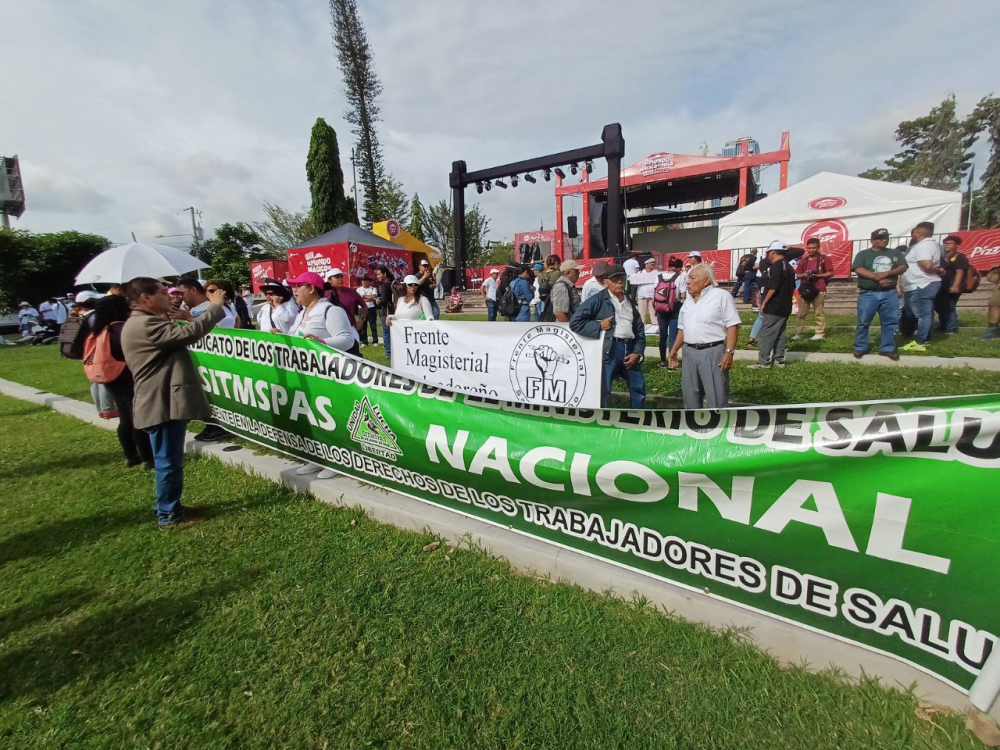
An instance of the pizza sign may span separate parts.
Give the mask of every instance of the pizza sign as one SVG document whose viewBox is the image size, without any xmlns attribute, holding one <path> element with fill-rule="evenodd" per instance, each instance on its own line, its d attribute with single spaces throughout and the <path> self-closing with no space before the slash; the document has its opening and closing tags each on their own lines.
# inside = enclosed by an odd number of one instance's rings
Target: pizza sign
<svg viewBox="0 0 1000 750">
<path fill-rule="evenodd" d="M 848 240 L 848 230 L 845 224 L 841 221 L 833 219 L 816 221 L 807 227 L 803 231 L 801 239 L 804 244 L 810 239 L 818 239 L 823 244 L 827 243 L 844 242 Z"/>
<path fill-rule="evenodd" d="M 847 200 L 842 197 L 820 197 L 808 203 L 808 207 L 815 210 L 829 210 L 839 208 L 844 206 L 847 204 Z"/>
<path fill-rule="evenodd" d="M 400 226 L 398 221 L 394 220 L 387 220 L 387 233 L 389 237 L 394 239 L 399 236 L 400 232 Z"/>
</svg>

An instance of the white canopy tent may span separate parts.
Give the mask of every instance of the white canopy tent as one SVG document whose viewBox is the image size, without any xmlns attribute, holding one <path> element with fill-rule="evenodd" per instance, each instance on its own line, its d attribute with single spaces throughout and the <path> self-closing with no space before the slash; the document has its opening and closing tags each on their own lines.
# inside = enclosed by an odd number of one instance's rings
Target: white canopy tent
<svg viewBox="0 0 1000 750">
<path fill-rule="evenodd" d="M 811 237 L 818 237 L 825 242 L 840 242 L 869 239 L 872 230 L 885 227 L 893 237 L 908 235 L 913 226 L 922 221 L 933 221 L 936 233 L 957 231 L 960 227 L 962 193 L 884 182 L 826 172 L 822 172 L 720 219 L 718 230 L 718 249 L 761 248 L 776 239 L 791 244 L 800 244 Z"/>
</svg>

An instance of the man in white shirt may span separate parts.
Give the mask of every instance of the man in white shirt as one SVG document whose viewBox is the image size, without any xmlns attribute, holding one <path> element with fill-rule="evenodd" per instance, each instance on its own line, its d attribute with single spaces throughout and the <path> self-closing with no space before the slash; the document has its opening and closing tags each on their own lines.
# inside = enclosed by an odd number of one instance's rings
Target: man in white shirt
<svg viewBox="0 0 1000 750">
<path fill-rule="evenodd" d="M 701 255 L 696 250 L 688 253 L 684 266 L 684 272 L 677 278 L 677 291 L 678 295 L 682 301 L 686 299 L 688 286 L 689 275 L 691 270 L 702 262 Z"/>
<path fill-rule="evenodd" d="M 584 283 L 581 293 L 581 303 L 587 300 L 588 298 L 604 289 L 604 279 L 609 267 L 608 263 L 603 259 L 595 262 L 591 272 L 592 276 Z"/>
<path fill-rule="evenodd" d="M 24 341 L 28 340 L 32 337 L 34 325 L 39 321 L 39 311 L 33 307 L 26 301 L 23 301 L 19 303 L 18 317 L 19 321 L 19 330 L 21 334 L 21 340 Z"/>
<path fill-rule="evenodd" d="M 907 269 L 900 277 L 904 300 L 903 318 L 900 328 L 915 331 L 914 340 L 904 346 L 900 347 L 900 351 L 923 352 L 928 344 L 932 325 L 935 299 L 940 289 L 943 272 L 941 266 L 942 250 L 939 244 L 933 239 L 934 225 L 930 222 L 921 222 L 915 226 L 911 233 L 911 246 L 906 255 Z"/>
<path fill-rule="evenodd" d="M 640 263 L 634 258 L 630 258 L 625 260 L 622 267 L 623 267 L 627 277 L 630 277 L 640 271 Z"/>
<path fill-rule="evenodd" d="M 241 287 L 240 295 L 246 305 L 250 319 L 253 320 L 256 318 L 256 311 L 254 305 L 254 297 L 250 285 L 243 284 Z"/>
<path fill-rule="evenodd" d="M 677 352 L 684 346 L 682 380 L 682 391 L 685 409 L 716 409 L 727 408 L 729 404 L 729 372 L 732 366 L 739 326 L 741 321 L 731 294 L 719 289 L 710 265 L 700 264 L 690 270 L 688 289 L 689 293 L 679 313 L 678 332 L 670 351 L 669 362 L 674 367 L 678 366 Z"/>
<path fill-rule="evenodd" d="M 496 315 L 497 291 L 499 287 L 498 278 L 501 270 L 497 268 L 492 268 L 490 273 L 481 286 L 481 291 L 485 299 L 488 316 L 488 321 L 496 321 Z"/>
<path fill-rule="evenodd" d="M 188 309 L 180 312 L 182 319 L 188 315 L 192 319 L 197 318 L 212 304 L 209 300 L 202 284 L 197 279 L 182 279 L 177 282 L 177 286 L 182 292 L 184 302 Z M 225 317 L 214 326 L 218 329 L 230 329 L 235 328 L 236 319 L 234 308 L 230 305 L 223 305 Z"/>
</svg>

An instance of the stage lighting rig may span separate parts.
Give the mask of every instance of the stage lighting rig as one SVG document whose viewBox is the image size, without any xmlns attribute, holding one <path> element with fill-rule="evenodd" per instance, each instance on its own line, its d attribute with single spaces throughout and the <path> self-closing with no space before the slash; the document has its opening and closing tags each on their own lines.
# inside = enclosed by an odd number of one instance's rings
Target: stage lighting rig
<svg viewBox="0 0 1000 750">
<path fill-rule="evenodd" d="M 555 174 L 561 179 L 565 179 L 566 176 L 565 173 L 561 167 L 556 167 L 554 170 Z"/>
<path fill-rule="evenodd" d="M 593 162 L 589 160 L 585 162 L 585 164 L 588 174 L 592 174 L 594 167 Z"/>
<path fill-rule="evenodd" d="M 513 175 L 511 179 L 511 186 L 515 189 L 518 185 L 519 180 L 517 175 Z"/>
<path fill-rule="evenodd" d="M 571 174 L 575 176 L 576 175 L 578 171 L 578 167 L 576 163 L 571 163 L 570 168 Z"/>
<path fill-rule="evenodd" d="M 483 184 L 481 181 L 476 183 L 476 189 L 478 194 L 482 194 L 484 189 Z"/>
<path fill-rule="evenodd" d="M 484 184 L 485 189 L 488 193 L 491 189 L 491 185 L 492 185 L 490 181 L 485 181 Z"/>
<path fill-rule="evenodd" d="M 551 170 L 547 168 L 543 170 L 543 177 L 546 182 L 550 181 L 551 179 Z"/>
<path fill-rule="evenodd" d="M 499 179 L 499 178 L 495 180 L 494 184 L 498 187 L 505 189 L 507 188 L 507 184 L 501 179 Z"/>
<path fill-rule="evenodd" d="M 524 177 L 525 180 L 533 184 L 537 182 L 536 178 L 530 173 L 526 173 Z"/>
</svg>

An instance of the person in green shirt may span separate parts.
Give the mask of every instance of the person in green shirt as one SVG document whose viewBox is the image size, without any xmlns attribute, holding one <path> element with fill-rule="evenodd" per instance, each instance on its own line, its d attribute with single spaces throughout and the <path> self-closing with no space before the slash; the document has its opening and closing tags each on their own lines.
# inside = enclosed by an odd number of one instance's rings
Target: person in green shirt
<svg viewBox="0 0 1000 750">
<path fill-rule="evenodd" d="M 879 354 L 895 361 L 899 359 L 895 342 L 895 334 L 899 324 L 899 298 L 897 290 L 898 277 L 909 268 L 904 255 L 898 248 L 888 249 L 889 231 L 883 228 L 871 232 L 871 248 L 862 251 L 854 258 L 851 270 L 858 275 L 857 323 L 854 347 L 854 358 L 861 359 L 868 350 L 869 326 L 877 313 L 880 320 L 881 334 Z"/>
</svg>

